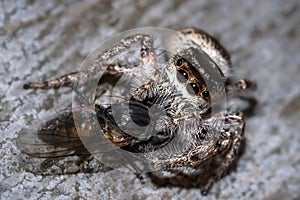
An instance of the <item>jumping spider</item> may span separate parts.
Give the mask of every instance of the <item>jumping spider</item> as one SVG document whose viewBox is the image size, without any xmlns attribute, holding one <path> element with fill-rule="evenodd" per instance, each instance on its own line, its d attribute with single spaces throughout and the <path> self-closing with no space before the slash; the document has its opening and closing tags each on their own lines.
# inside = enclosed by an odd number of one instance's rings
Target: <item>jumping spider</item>
<svg viewBox="0 0 300 200">
<path fill-rule="evenodd" d="M 29 83 L 24 85 L 24 89 L 45 89 L 65 87 L 72 87 L 84 100 L 75 107 L 63 110 L 58 116 L 44 124 L 36 133 L 20 133 L 17 142 L 22 151 L 32 156 L 45 158 L 95 154 L 103 152 L 123 151 L 116 154 L 122 156 L 117 158 L 129 165 L 139 172 L 148 171 L 159 171 L 164 176 L 175 176 L 179 173 L 189 174 L 206 167 L 213 161 L 221 161 L 216 169 L 211 169 L 212 173 L 202 191 L 206 193 L 211 187 L 214 182 L 222 177 L 236 158 L 244 135 L 245 123 L 243 113 L 230 111 L 225 102 L 230 100 L 232 94 L 249 88 L 253 84 L 247 80 L 240 80 L 236 84 L 232 84 L 230 57 L 226 50 L 222 47 L 216 39 L 201 30 L 189 28 L 180 30 L 163 41 L 167 51 L 154 47 L 154 38 L 150 35 L 142 33 L 136 33 L 126 37 L 112 47 L 99 54 L 87 68 L 43 83 Z M 87 91 L 89 81 L 98 78 L 96 88 L 93 93 L 91 101 L 85 99 L 85 93 L 79 90 Z M 132 52 L 132 48 L 139 46 L 137 59 L 131 58 L 137 55 Z M 136 162 L 140 156 L 143 162 Z M 99 81 L 99 71 L 103 72 Z M 95 138 L 100 136 L 102 141 Z M 127 159 L 122 159 L 123 154 Z"/>
</svg>

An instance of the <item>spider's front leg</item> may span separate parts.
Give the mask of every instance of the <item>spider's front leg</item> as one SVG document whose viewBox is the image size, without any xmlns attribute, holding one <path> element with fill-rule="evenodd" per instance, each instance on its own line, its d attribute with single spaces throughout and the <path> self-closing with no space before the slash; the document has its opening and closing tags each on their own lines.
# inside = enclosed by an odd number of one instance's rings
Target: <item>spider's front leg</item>
<svg viewBox="0 0 300 200">
<path fill-rule="evenodd" d="M 48 81 L 40 82 L 30 82 L 23 85 L 23 88 L 26 89 L 48 89 L 52 88 L 56 89 L 62 87 L 72 87 L 73 84 L 76 79 L 77 75 L 77 72 L 73 72 L 69 74 L 66 74 L 57 78 Z"/>
<path fill-rule="evenodd" d="M 77 80 L 79 84 L 83 84 L 90 80 L 90 78 L 98 74 L 103 71 L 105 71 L 104 75 L 109 74 L 107 75 L 119 76 L 130 71 L 133 66 L 132 65 L 117 63 L 111 63 L 111 60 L 121 53 L 129 49 L 138 42 L 141 42 L 140 58 L 140 62 L 143 66 L 148 63 L 152 63 L 155 59 L 153 48 L 153 42 L 150 36 L 142 34 L 137 34 L 126 37 L 120 43 L 105 51 L 96 58 L 88 68 L 86 71 L 73 72 L 45 82 L 31 82 L 24 84 L 23 89 L 50 89 L 52 88 L 57 89 L 61 87 L 72 87 Z"/>
<path fill-rule="evenodd" d="M 212 176 L 204 187 L 202 191 L 203 194 L 206 194 L 209 189 L 210 189 L 214 182 L 218 180 L 225 175 L 228 170 L 233 162 L 237 159 L 242 141 L 244 137 L 245 121 L 243 113 L 239 112 L 235 112 L 237 113 L 224 113 L 220 118 L 220 127 L 224 127 L 221 129 L 221 133 L 224 138 L 223 142 L 229 142 L 228 147 L 229 145 L 229 149 L 221 156 L 222 162 L 217 168 L 213 170 Z M 221 140 L 220 145 L 222 142 Z"/>
</svg>

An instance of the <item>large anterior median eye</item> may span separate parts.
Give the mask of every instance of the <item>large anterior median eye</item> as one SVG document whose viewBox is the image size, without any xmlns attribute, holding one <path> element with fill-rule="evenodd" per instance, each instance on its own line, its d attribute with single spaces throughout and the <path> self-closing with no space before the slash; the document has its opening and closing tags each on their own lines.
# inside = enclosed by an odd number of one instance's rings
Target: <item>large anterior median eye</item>
<svg viewBox="0 0 300 200">
<path fill-rule="evenodd" d="M 199 93 L 200 89 L 198 84 L 196 83 L 189 83 L 187 86 L 187 91 L 191 94 L 196 94 L 197 95 Z"/>
<path fill-rule="evenodd" d="M 179 82 L 184 83 L 188 80 L 189 77 L 188 74 L 185 70 L 181 69 L 180 68 L 177 72 L 177 80 L 178 78 Z"/>
</svg>

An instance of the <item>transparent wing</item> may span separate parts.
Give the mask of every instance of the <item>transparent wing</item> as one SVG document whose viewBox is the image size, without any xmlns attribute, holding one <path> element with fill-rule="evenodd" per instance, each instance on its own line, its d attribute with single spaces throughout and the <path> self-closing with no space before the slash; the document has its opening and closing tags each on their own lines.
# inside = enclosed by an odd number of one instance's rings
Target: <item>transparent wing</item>
<svg viewBox="0 0 300 200">
<path fill-rule="evenodd" d="M 22 130 L 19 134 L 17 138 L 17 145 L 21 151 L 29 155 L 34 157 L 45 158 L 50 158 L 70 156 L 77 155 L 89 155 L 90 153 L 82 142 L 82 138 L 83 138 L 92 145 L 91 149 L 96 149 L 103 152 L 111 150 L 111 146 L 110 141 L 104 138 L 103 140 L 97 140 L 95 143 L 95 133 L 100 132 L 101 134 L 101 130 L 95 130 L 91 128 L 83 132 L 81 129 L 81 134 L 85 134 L 80 137 L 76 128 L 73 117 L 81 115 L 87 119 L 88 115 L 81 114 L 86 112 L 84 108 L 73 110 L 75 109 L 66 109 L 59 113 L 58 116 L 48 121 L 38 130 Z M 83 122 L 88 126 L 91 120 L 87 120 Z"/>
<path fill-rule="evenodd" d="M 47 158 L 61 157 L 65 156 L 80 155 L 88 155 L 89 153 L 84 146 L 81 141 L 79 137 L 74 137 L 72 138 L 64 136 L 58 134 L 53 132 L 52 130 L 48 131 L 29 132 L 29 130 L 25 130 L 27 131 L 21 132 L 18 136 L 17 141 L 17 145 L 21 151 L 29 155 L 34 157 Z"/>
</svg>

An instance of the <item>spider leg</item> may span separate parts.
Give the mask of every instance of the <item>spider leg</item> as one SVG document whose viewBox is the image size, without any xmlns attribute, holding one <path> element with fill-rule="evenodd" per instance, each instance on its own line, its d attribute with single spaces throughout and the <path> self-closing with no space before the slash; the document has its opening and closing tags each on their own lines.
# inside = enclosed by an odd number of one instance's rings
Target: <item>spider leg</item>
<svg viewBox="0 0 300 200">
<path fill-rule="evenodd" d="M 23 85 L 23 88 L 26 89 L 48 89 L 52 88 L 56 89 L 62 87 L 72 87 L 73 84 L 76 79 L 77 75 L 77 72 L 73 72 L 59 77 L 51 80 L 39 83 L 40 82 L 30 82 Z"/>
<path fill-rule="evenodd" d="M 86 71 L 74 72 L 67 74 L 51 80 L 39 83 L 40 82 L 31 82 L 24 84 L 23 89 L 50 89 L 52 88 L 57 89 L 61 87 L 72 87 L 77 80 L 79 84 L 84 84 L 92 78 L 97 75 L 101 72 L 105 70 L 108 74 L 117 76 L 129 70 L 134 66 L 115 64 L 107 64 L 110 59 L 127 50 L 131 47 L 136 43 L 140 41 L 141 43 L 140 62 L 145 63 L 152 62 L 154 58 L 153 47 L 153 42 L 150 36 L 142 34 L 137 34 L 126 37 L 118 44 L 99 55 L 91 64 Z"/>
<path fill-rule="evenodd" d="M 240 92 L 247 90 L 254 90 L 256 89 L 256 85 L 255 82 L 252 81 L 247 79 L 240 79 L 235 85 L 236 89 Z"/>
<path fill-rule="evenodd" d="M 221 164 L 215 169 L 213 170 L 213 174 L 206 184 L 202 189 L 202 193 L 205 194 L 209 191 L 213 184 L 215 182 L 224 176 L 227 172 L 231 165 L 236 159 L 238 155 L 243 137 L 244 137 L 245 121 L 243 114 L 244 113 L 238 112 L 236 113 L 228 113 L 224 115 L 222 120 L 224 124 L 223 135 L 226 137 L 230 138 L 231 144 L 229 150 L 222 156 L 223 160 Z"/>
<path fill-rule="evenodd" d="M 85 72 L 80 72 L 78 79 L 78 84 L 81 85 L 98 76 L 100 72 L 107 70 L 107 74 L 113 74 L 117 76 L 127 72 L 131 70 L 135 66 L 128 65 L 112 64 L 108 64 L 109 60 L 110 60 L 121 53 L 129 49 L 138 42 L 141 42 L 140 61 L 143 64 L 150 62 L 154 59 L 153 46 L 153 42 L 150 36 L 143 34 L 137 34 L 126 37 L 120 43 L 113 47 L 107 50 L 96 58 L 88 68 Z"/>
</svg>

